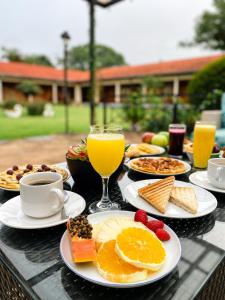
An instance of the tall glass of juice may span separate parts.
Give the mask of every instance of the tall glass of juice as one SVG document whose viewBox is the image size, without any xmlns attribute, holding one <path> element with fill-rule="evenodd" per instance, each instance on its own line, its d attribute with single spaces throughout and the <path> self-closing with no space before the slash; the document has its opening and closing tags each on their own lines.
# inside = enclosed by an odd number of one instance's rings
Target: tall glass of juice
<svg viewBox="0 0 225 300">
<path fill-rule="evenodd" d="M 110 200 L 108 193 L 108 181 L 110 176 L 119 166 L 124 156 L 125 145 L 125 141 L 124 136 L 122 133 L 122 128 L 118 126 L 113 125 L 103 126 L 95 125 L 91 126 L 91 130 L 88 136 L 87 141 L 87 149 L 89 160 L 93 167 L 96 171 L 102 178 L 103 188 L 103 192 L 101 200 L 95 202 L 90 205 L 89 210 L 92 213 L 100 211 L 120 209 L 119 204 Z"/>
<path fill-rule="evenodd" d="M 215 141 L 215 137 L 216 129 L 215 123 L 211 122 L 196 122 L 194 130 L 193 150 L 194 166 L 196 168 L 204 169 L 207 168 L 208 161 L 211 155 Z"/>
<path fill-rule="evenodd" d="M 182 157 L 183 153 L 183 144 L 184 138 L 186 131 L 186 125 L 182 124 L 170 124 L 169 127 L 169 149 L 168 151 L 169 155 L 177 157 Z"/>
</svg>

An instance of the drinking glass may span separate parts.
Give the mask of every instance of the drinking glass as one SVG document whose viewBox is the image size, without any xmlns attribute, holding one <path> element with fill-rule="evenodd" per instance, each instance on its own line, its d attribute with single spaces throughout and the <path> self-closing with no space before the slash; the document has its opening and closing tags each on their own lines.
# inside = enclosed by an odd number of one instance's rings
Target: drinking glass
<svg viewBox="0 0 225 300">
<path fill-rule="evenodd" d="M 124 155 L 125 145 L 124 135 L 122 133 L 122 128 L 118 126 L 114 125 L 103 125 L 105 126 L 93 125 L 87 138 L 87 149 L 88 155 L 90 162 L 95 170 L 102 178 L 103 188 L 103 192 L 101 200 L 95 202 L 90 205 L 89 210 L 92 214 L 93 213 L 101 211 L 110 210 L 120 209 L 120 205 L 116 202 L 112 202 L 109 198 L 108 191 L 108 181 L 110 176 L 119 166 L 122 161 Z"/>
<path fill-rule="evenodd" d="M 211 155 L 215 141 L 215 137 L 216 127 L 215 123 L 211 122 L 202 122 L 198 121 L 195 123 L 194 132 L 193 149 L 194 167 L 197 168 L 203 169 L 207 168 L 208 161 Z"/>
<path fill-rule="evenodd" d="M 169 148 L 168 152 L 171 156 L 182 157 L 183 153 L 183 144 L 184 138 L 186 131 L 186 125 L 184 124 L 170 124 L 169 127 Z"/>
</svg>

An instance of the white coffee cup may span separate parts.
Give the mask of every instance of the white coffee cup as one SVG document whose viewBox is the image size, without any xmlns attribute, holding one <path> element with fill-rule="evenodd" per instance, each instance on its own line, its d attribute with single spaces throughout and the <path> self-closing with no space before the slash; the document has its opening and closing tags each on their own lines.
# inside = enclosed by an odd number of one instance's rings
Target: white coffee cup
<svg viewBox="0 0 225 300">
<path fill-rule="evenodd" d="M 24 214 L 31 217 L 40 218 L 48 217 L 55 214 L 61 210 L 64 205 L 63 181 L 61 175 L 57 173 L 45 172 L 36 173 L 27 175 L 21 178 L 20 183 L 21 208 Z"/>
<path fill-rule="evenodd" d="M 225 189 L 225 159 L 223 158 L 212 158 L 214 159 L 209 159 L 208 163 L 207 174 L 209 180 L 212 185 L 216 187 L 221 189 Z"/>
</svg>

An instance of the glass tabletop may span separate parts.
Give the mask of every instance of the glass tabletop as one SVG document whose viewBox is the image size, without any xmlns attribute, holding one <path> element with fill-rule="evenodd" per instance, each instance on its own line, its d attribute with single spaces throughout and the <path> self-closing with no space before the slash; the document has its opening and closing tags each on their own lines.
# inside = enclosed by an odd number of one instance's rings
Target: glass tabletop
<svg viewBox="0 0 225 300">
<path fill-rule="evenodd" d="M 10 228 L 1 224 L 0 231 L 0 257 L 1 261 L 19 281 L 32 299 L 61 299 L 138 299 L 183 299 L 194 299 L 219 265 L 224 261 L 225 253 L 225 245 L 224 241 L 225 233 L 225 199 L 224 195 L 214 193 L 218 202 L 218 207 L 214 212 L 206 216 L 194 219 L 164 219 L 165 223 L 169 225 L 177 234 L 180 238 L 182 249 L 182 257 L 176 268 L 171 274 L 157 282 L 140 288 L 122 289 L 115 289 L 98 286 L 80 278 L 73 273 L 66 267 L 61 258 L 59 250 L 59 243 L 62 235 L 66 228 L 65 224 L 51 228 L 39 230 L 21 230 Z M 149 176 L 130 171 L 124 170 L 117 181 L 110 182 L 109 186 L 109 190 L 112 200 L 120 202 L 122 209 L 127 210 L 135 211 L 135 209 L 125 201 L 122 192 L 125 186 L 131 182 L 149 178 Z M 83 196 L 88 204 L 98 199 L 101 194 L 101 185 L 96 187 L 92 185 L 85 178 L 84 185 L 76 185 L 71 178 L 64 186 L 65 189 L 77 192 Z M 18 194 L 5 191 L 0 191 L 0 204 Z M 188 181 L 188 175 L 177 177 L 178 180 Z"/>
</svg>

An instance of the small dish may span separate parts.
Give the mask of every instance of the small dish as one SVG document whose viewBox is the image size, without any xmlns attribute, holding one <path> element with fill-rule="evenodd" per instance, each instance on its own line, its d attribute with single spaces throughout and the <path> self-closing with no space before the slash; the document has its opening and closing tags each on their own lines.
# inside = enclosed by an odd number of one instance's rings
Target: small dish
<svg viewBox="0 0 225 300">
<path fill-rule="evenodd" d="M 207 175 L 207 171 L 198 171 L 194 173 L 193 173 L 189 176 L 189 180 L 194 184 L 201 187 L 206 189 L 207 190 L 214 192 L 223 193 L 225 193 L 225 189 L 221 189 L 214 186 L 210 183 Z"/>
<path fill-rule="evenodd" d="M 61 224 L 66 223 L 69 217 L 76 217 L 84 211 L 86 204 L 85 200 L 78 194 L 71 192 L 67 191 L 68 197 L 65 201 L 63 212 L 62 211 L 52 216 L 45 218 L 35 218 L 29 217 L 24 214 L 21 209 L 21 203 L 20 196 L 15 196 L 17 197 L 12 198 L 3 204 L 0 208 L 0 221 L 7 226 L 14 228 L 23 229 L 37 229 L 53 227 Z"/>
</svg>

